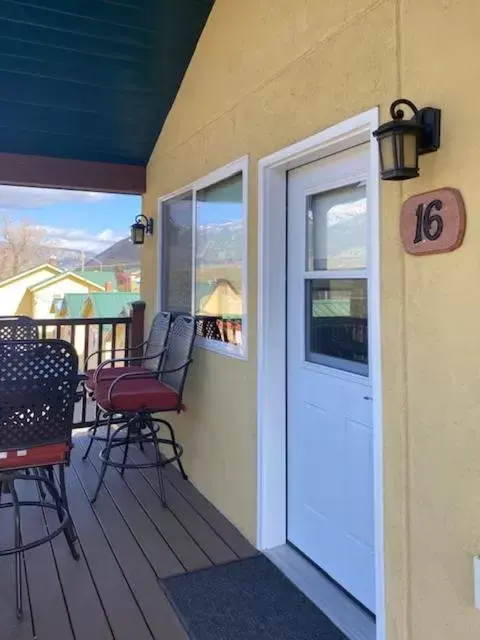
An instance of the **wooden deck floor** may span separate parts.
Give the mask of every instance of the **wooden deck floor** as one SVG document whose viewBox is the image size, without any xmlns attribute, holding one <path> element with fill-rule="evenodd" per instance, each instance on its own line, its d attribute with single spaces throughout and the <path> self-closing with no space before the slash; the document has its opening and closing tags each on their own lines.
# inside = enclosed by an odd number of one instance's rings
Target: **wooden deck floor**
<svg viewBox="0 0 480 640">
<path fill-rule="evenodd" d="M 86 445 L 85 434 L 77 434 L 67 484 L 71 511 L 79 537 L 80 562 L 72 560 L 63 536 L 25 554 L 26 591 L 24 619 L 19 622 L 15 615 L 13 557 L 0 558 L 0 640 L 186 640 L 188 636 L 175 614 L 158 583 L 161 578 L 251 556 L 257 552 L 246 540 L 202 495 L 173 468 L 166 469 L 167 510 L 162 507 L 157 491 L 155 471 L 126 471 L 124 482 L 115 470 L 108 470 L 105 486 L 93 508 L 89 502 L 98 478 L 98 445 L 93 448 L 88 463 L 80 460 Z M 24 538 L 28 540 L 38 537 L 55 523 L 56 514 L 25 507 L 23 517 Z M 12 540 L 12 530 L 5 511 L 0 514 L 0 544 L 3 548 Z M 37 491 L 33 482 L 18 483 L 22 498 Z M 134 447 L 132 459 L 145 455 Z"/>
</svg>

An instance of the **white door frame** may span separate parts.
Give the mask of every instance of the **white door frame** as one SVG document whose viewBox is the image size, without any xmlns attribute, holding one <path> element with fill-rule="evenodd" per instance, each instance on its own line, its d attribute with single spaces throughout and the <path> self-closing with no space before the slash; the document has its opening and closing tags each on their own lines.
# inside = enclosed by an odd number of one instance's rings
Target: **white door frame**
<svg viewBox="0 0 480 640">
<path fill-rule="evenodd" d="M 382 402 L 381 371 L 379 192 L 379 169 L 378 146 L 371 134 L 379 125 L 378 108 L 373 108 L 264 158 L 259 161 L 259 236 L 258 324 L 257 488 L 257 545 L 262 551 L 285 544 L 287 539 L 287 493 L 286 474 L 287 462 L 286 439 L 286 303 L 287 171 L 365 142 L 370 142 L 370 185 L 368 205 L 370 228 L 370 255 L 369 292 L 373 293 L 369 305 L 369 334 L 373 404 L 373 432 L 375 545 L 376 611 L 376 640 L 386 640 L 385 619 L 384 562 Z"/>
</svg>

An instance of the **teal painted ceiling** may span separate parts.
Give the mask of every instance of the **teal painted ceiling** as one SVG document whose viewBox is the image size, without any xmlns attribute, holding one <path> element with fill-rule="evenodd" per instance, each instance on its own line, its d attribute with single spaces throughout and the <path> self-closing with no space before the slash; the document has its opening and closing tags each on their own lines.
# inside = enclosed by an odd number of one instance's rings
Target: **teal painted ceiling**
<svg viewBox="0 0 480 640">
<path fill-rule="evenodd" d="M 145 165 L 172 104 L 214 0 L 0 0 L 0 153 L 13 153 L 139 165 Z"/>
</svg>

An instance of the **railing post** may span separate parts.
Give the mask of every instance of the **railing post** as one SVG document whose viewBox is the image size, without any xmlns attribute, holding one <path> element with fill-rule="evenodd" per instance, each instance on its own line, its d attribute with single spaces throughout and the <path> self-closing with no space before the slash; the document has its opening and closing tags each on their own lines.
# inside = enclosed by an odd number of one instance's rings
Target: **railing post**
<svg viewBox="0 0 480 640">
<path fill-rule="evenodd" d="M 136 349 L 134 348 L 143 343 L 144 339 L 144 332 L 145 312 L 146 304 L 142 301 L 134 301 L 131 306 L 132 307 L 131 314 L 131 321 L 130 342 L 129 346 L 133 351 L 132 355 L 138 357 L 142 356 L 142 348 Z"/>
</svg>

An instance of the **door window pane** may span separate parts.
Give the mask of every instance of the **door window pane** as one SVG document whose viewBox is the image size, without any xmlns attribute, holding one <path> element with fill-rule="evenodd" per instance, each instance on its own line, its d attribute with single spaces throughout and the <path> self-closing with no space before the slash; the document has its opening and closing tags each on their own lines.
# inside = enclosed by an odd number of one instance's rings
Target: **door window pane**
<svg viewBox="0 0 480 640">
<path fill-rule="evenodd" d="M 191 192 L 178 198 L 165 202 L 162 209 L 163 228 L 162 243 L 163 267 L 163 303 L 162 308 L 173 313 L 191 313 L 192 303 L 192 269 L 193 235 L 192 223 L 193 217 L 193 204 L 192 193 Z"/>
<path fill-rule="evenodd" d="M 368 376 L 368 333 L 367 304 L 367 279 L 311 279 L 306 281 L 306 360 Z"/>
<path fill-rule="evenodd" d="M 308 271 L 352 269 L 366 269 L 366 246 L 367 242 L 366 215 L 366 187 L 364 182 L 316 194 L 307 197 L 307 245 L 306 267 Z"/>
<path fill-rule="evenodd" d="M 243 253 L 245 228 L 244 216 L 242 174 L 240 173 L 197 192 L 196 227 L 195 300 L 195 311 L 201 334 L 208 338 L 238 345 L 242 344 L 243 290 Z"/>
</svg>

